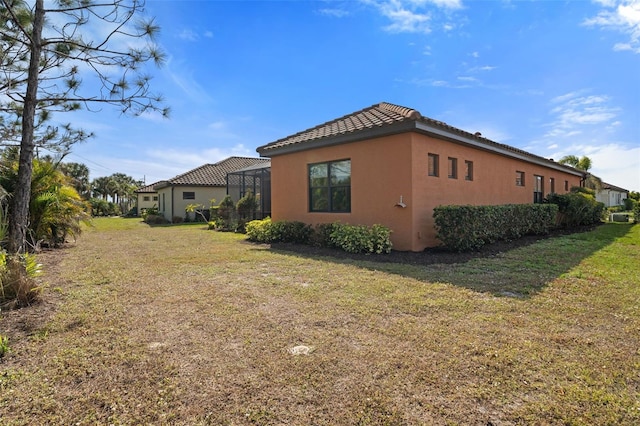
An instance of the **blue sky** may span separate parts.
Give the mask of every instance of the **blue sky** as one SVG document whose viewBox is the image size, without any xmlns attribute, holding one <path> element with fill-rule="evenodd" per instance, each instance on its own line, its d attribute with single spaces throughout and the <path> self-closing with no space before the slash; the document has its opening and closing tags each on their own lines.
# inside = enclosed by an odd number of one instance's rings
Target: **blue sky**
<svg viewBox="0 0 640 426">
<path fill-rule="evenodd" d="M 640 192 L 640 0 L 560 1 L 368 0 L 356 1 L 172 1 L 148 0 L 146 10 L 163 28 L 157 41 L 168 57 L 165 66 L 152 72 L 154 89 L 164 94 L 172 112 L 168 121 L 151 114 L 133 119 L 106 108 L 99 113 L 84 112 L 63 118 L 96 133 L 96 137 L 76 147 L 66 160 L 87 164 L 93 178 L 119 172 L 150 183 L 172 177 L 203 164 L 215 162 L 232 155 L 257 156 L 256 147 L 383 101 L 414 108 L 426 116 L 541 156 L 558 159 L 567 154 L 591 157 L 594 172 L 606 182 Z"/>
</svg>

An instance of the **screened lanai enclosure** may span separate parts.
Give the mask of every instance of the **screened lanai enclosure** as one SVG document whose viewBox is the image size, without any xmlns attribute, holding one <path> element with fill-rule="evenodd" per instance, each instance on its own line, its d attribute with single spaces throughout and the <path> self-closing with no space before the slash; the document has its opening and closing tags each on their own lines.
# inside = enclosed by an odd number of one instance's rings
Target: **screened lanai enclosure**
<svg viewBox="0 0 640 426">
<path fill-rule="evenodd" d="M 271 183 L 270 162 L 265 162 L 227 174 L 227 194 L 231 196 L 232 200 L 236 202 L 246 195 L 248 192 L 252 192 L 255 196 L 258 203 L 258 208 L 254 219 L 262 219 L 271 215 Z"/>
</svg>

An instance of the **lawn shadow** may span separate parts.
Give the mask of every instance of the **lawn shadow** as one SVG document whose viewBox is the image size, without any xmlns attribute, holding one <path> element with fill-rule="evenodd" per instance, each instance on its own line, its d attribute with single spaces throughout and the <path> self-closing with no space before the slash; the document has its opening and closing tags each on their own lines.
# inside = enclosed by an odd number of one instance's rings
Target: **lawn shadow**
<svg viewBox="0 0 640 426">
<path fill-rule="evenodd" d="M 472 253 L 453 253 L 440 248 L 428 249 L 422 252 L 403 252 L 393 251 L 389 255 L 363 254 L 351 254 L 335 249 L 280 243 L 271 245 L 271 250 L 282 254 L 357 266 L 371 270 L 383 271 L 423 281 L 447 283 L 480 292 L 506 297 L 527 298 L 544 289 L 546 285 L 555 279 L 569 272 L 583 260 L 627 234 L 633 225 L 619 224 L 604 224 L 593 229 L 570 233 L 560 231 L 544 236 L 527 236 L 515 241 L 494 243 Z"/>
</svg>

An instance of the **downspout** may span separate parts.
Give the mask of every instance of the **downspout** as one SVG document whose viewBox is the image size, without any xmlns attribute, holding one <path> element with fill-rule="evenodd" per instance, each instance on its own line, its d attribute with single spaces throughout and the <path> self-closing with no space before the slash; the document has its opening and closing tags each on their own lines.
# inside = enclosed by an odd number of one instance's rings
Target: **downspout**
<svg viewBox="0 0 640 426">
<path fill-rule="evenodd" d="M 171 215 L 169 220 L 172 221 L 174 216 L 174 191 L 175 187 L 173 185 L 171 188 Z"/>
</svg>

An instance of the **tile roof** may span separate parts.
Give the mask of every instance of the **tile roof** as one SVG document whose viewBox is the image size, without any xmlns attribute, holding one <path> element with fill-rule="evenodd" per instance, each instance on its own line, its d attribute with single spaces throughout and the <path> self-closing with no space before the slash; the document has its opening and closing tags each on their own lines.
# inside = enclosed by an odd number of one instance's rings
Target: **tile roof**
<svg viewBox="0 0 640 426">
<path fill-rule="evenodd" d="M 133 192 L 137 193 L 153 193 L 157 192 L 154 188 L 154 187 L 157 183 L 158 182 L 138 188 L 136 191 Z"/>
<path fill-rule="evenodd" d="M 547 164 L 553 164 L 553 168 L 560 168 L 574 173 L 578 173 L 575 169 L 511 146 L 495 142 L 483 137 L 479 132 L 473 134 L 454 127 L 440 121 L 425 117 L 418 111 L 410 108 L 385 102 L 382 102 L 284 138 L 256 148 L 260 155 L 267 157 L 300 150 L 309 149 L 327 144 L 352 142 L 390 134 L 411 131 L 436 134 L 439 136 L 465 143 L 469 143 L 478 148 L 496 151 L 521 158 L 526 158 Z"/>
<path fill-rule="evenodd" d="M 419 119 L 421 116 L 419 112 L 412 109 L 388 103 L 383 102 L 314 127 L 276 141 L 258 148 L 258 152 L 264 151 L 265 153 L 272 149 L 329 137 L 344 134 L 353 133 L 361 130 L 387 126 L 407 120 L 412 120 Z"/>
<path fill-rule="evenodd" d="M 611 190 L 619 192 L 624 192 L 628 193 L 629 191 L 623 188 L 607 183 L 603 182 L 602 185 L 602 189 L 609 190 Z"/>
<path fill-rule="evenodd" d="M 157 189 L 169 186 L 178 185 L 201 186 L 226 186 L 226 175 L 231 172 L 261 163 L 269 162 L 269 159 L 261 158 L 239 157 L 230 157 L 214 164 L 205 164 L 187 172 L 156 184 Z"/>
</svg>

